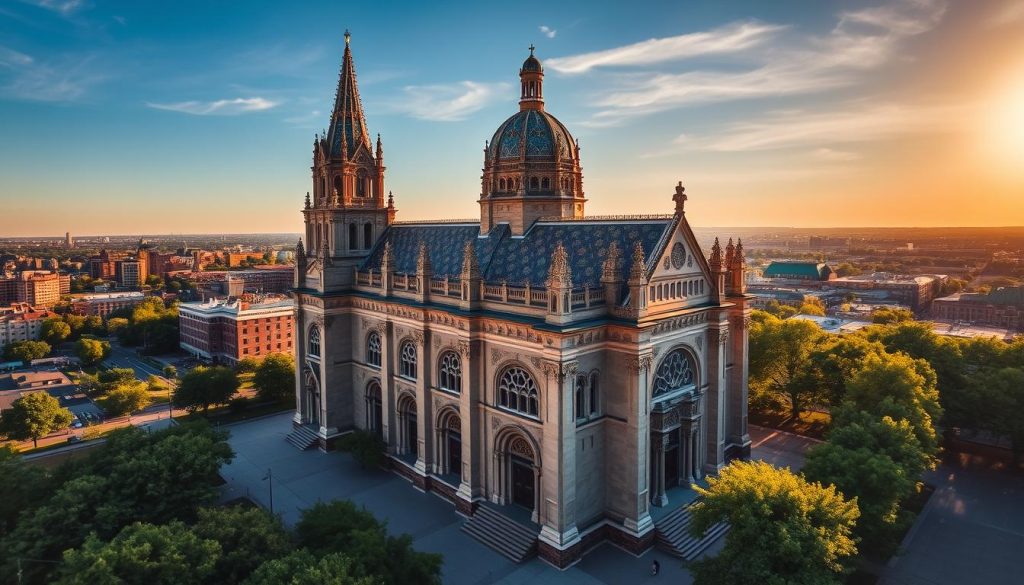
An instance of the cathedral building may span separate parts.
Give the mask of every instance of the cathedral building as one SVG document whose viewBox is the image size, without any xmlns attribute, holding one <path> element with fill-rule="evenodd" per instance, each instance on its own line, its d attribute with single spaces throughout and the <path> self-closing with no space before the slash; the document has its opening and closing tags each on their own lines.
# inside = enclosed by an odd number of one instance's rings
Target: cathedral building
<svg viewBox="0 0 1024 585">
<path fill-rule="evenodd" d="M 399 221 L 394 199 L 385 188 L 384 149 L 379 135 L 372 139 L 364 117 L 348 34 L 329 128 L 313 142 L 313 187 L 304 204 L 305 238 L 298 244 L 294 296 L 296 303 L 297 406 L 292 443 L 329 450 L 339 436 L 360 428 L 385 440 L 392 468 L 423 490 L 436 491 L 471 519 L 483 513 L 515 520 L 531 534 L 533 551 L 557 566 L 568 566 L 595 543 L 606 540 L 640 553 L 655 542 L 654 515 L 693 482 L 750 451 L 747 423 L 747 357 L 750 298 L 745 292 L 743 243 L 714 246 L 708 258 L 700 248 L 685 215 L 686 192 L 680 183 L 665 201 L 672 213 L 661 215 L 587 216 L 580 147 L 566 126 L 546 110 L 543 65 L 532 53 L 521 66 L 519 110 L 499 125 L 484 149 L 479 220 Z"/>
</svg>

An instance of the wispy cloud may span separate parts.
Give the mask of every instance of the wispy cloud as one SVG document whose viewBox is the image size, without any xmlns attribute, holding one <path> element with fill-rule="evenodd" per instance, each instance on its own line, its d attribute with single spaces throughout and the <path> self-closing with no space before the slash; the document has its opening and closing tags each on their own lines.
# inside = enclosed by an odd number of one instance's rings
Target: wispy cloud
<svg viewBox="0 0 1024 585">
<path fill-rule="evenodd" d="M 687 149 L 728 152 L 817 147 L 813 152 L 816 157 L 834 160 L 851 160 L 850 153 L 832 149 L 830 145 L 859 143 L 898 138 L 907 135 L 951 132 L 958 130 L 958 120 L 966 119 L 971 106 L 959 104 L 910 104 L 888 103 L 877 104 L 857 103 L 836 111 L 804 111 L 796 110 L 775 113 L 760 121 L 736 123 L 712 136 L 703 137 L 688 135 L 679 136 L 675 142 Z"/>
<path fill-rule="evenodd" d="M 40 60 L 32 56 L 0 45 L 0 96 L 17 100 L 51 102 L 65 102 L 77 100 L 92 86 L 106 79 L 106 75 L 98 72 L 92 63 L 95 58 L 91 55 L 60 56 L 46 60 Z"/>
<path fill-rule="evenodd" d="M 547 38 L 551 39 L 555 38 L 557 34 L 557 30 L 555 30 L 545 25 L 541 25 L 539 28 L 540 32 L 546 36 Z"/>
<path fill-rule="evenodd" d="M 250 98 L 243 98 L 225 99 L 213 101 L 188 101 L 173 103 L 157 103 L 147 102 L 147 106 L 156 109 L 179 112 L 194 115 L 235 115 L 268 110 L 274 108 L 280 103 L 260 97 L 252 97 Z"/>
<path fill-rule="evenodd" d="M 598 67 L 649 65 L 695 57 L 701 55 L 729 53 L 744 51 L 765 43 L 787 27 L 753 22 L 743 22 L 730 24 L 710 31 L 691 33 L 659 39 L 653 39 L 611 49 L 572 56 L 548 59 L 544 64 L 549 68 L 559 72 L 573 74 L 584 73 Z"/>
<path fill-rule="evenodd" d="M 390 106 L 392 110 L 418 119 L 449 122 L 462 120 L 473 113 L 501 98 L 512 86 L 508 83 L 487 83 L 471 81 L 462 81 L 457 83 L 413 86 L 403 87 L 403 98 L 392 102 Z"/>
<path fill-rule="evenodd" d="M 990 16 L 987 22 L 988 25 L 993 28 L 1011 25 L 1020 22 L 1024 22 L 1024 1 L 1018 1 L 1014 2 L 1008 2 L 1000 7 L 1000 9 Z"/>
<path fill-rule="evenodd" d="M 840 13 L 833 29 L 824 36 L 790 35 L 778 42 L 771 42 L 784 27 L 757 23 L 733 24 L 710 31 L 654 40 L 600 52 L 549 60 L 548 67 L 567 73 L 580 73 L 605 65 L 639 66 L 715 53 L 742 53 L 745 58 L 759 62 L 758 66 L 697 70 L 680 73 L 665 71 L 641 72 L 614 77 L 609 80 L 610 89 L 593 102 L 599 109 L 586 124 L 593 126 L 614 125 L 632 117 L 710 101 L 722 101 L 806 94 L 855 85 L 864 81 L 866 72 L 880 68 L 891 61 L 907 38 L 933 29 L 941 20 L 946 10 L 946 2 L 938 0 L 902 0 L 888 5 Z"/>
<path fill-rule="evenodd" d="M 21 0 L 24 2 L 59 13 L 64 16 L 68 16 L 86 5 L 85 0 Z"/>
<path fill-rule="evenodd" d="M 830 148 L 819 148 L 812 151 L 811 155 L 817 159 L 830 162 L 845 162 L 857 160 L 863 157 L 859 153 L 848 151 L 838 150 Z"/>
</svg>

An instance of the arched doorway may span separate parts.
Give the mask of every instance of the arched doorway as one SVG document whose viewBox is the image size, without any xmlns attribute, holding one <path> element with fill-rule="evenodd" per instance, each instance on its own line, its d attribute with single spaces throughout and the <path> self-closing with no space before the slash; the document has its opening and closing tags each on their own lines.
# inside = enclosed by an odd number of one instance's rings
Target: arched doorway
<svg viewBox="0 0 1024 585">
<path fill-rule="evenodd" d="M 441 475 L 450 474 L 457 475 L 461 481 L 462 469 L 462 450 L 461 419 L 458 413 L 452 409 L 448 409 L 441 414 L 437 428 L 437 451 L 438 471 Z"/>
<path fill-rule="evenodd" d="M 382 395 L 380 384 L 375 380 L 370 382 L 367 388 L 365 397 L 366 405 L 366 427 L 367 431 L 375 434 L 379 437 L 383 437 Z"/>
<path fill-rule="evenodd" d="M 307 369 L 304 378 L 304 394 L 302 402 L 302 411 L 304 422 L 314 426 L 319 426 L 319 400 L 320 396 L 318 380 L 312 370 Z"/>
<path fill-rule="evenodd" d="M 536 522 L 538 517 L 539 473 L 539 458 L 531 441 L 519 431 L 513 431 L 499 439 L 499 448 L 496 454 L 498 459 L 500 501 L 530 511 L 532 520 Z"/>
<path fill-rule="evenodd" d="M 399 433 L 399 448 L 401 454 L 410 456 L 413 458 L 418 458 L 418 431 L 417 410 L 415 400 L 411 397 L 407 395 L 401 398 L 398 403 Z"/>
</svg>

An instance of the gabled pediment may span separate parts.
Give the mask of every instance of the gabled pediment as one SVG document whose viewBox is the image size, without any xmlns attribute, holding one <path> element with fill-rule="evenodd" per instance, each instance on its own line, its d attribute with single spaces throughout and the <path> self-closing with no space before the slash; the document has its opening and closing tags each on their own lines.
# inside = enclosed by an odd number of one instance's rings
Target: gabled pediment
<svg viewBox="0 0 1024 585">
<path fill-rule="evenodd" d="M 714 297 L 711 273 L 704 254 L 700 247 L 692 230 L 684 216 L 674 223 L 671 231 L 660 243 L 648 272 L 649 278 L 649 307 L 651 311 L 673 310 L 706 304 Z"/>
</svg>

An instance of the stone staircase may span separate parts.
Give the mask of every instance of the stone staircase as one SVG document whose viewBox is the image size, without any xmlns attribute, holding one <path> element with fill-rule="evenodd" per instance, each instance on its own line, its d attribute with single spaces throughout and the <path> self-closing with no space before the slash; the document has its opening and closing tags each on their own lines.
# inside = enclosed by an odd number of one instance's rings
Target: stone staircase
<svg viewBox="0 0 1024 585">
<path fill-rule="evenodd" d="M 465 532 L 477 540 L 516 563 L 520 562 L 535 555 L 537 551 L 537 532 L 504 516 L 495 510 L 485 505 L 479 505 L 476 510 L 475 514 L 462 525 L 461 530 Z"/>
<path fill-rule="evenodd" d="M 319 439 L 316 433 L 308 427 L 304 426 L 298 426 L 293 429 L 293 431 L 286 436 L 286 441 L 301 451 L 307 450 L 318 444 Z"/>
<path fill-rule="evenodd" d="M 710 527 L 706 533 L 700 538 L 695 538 L 689 534 L 689 527 L 692 517 L 689 506 L 682 507 L 660 519 L 655 524 L 656 546 L 671 555 L 690 561 L 695 560 L 717 540 L 729 530 L 729 525 L 724 522 L 720 522 Z"/>
</svg>

